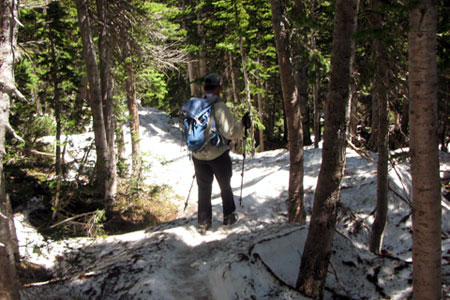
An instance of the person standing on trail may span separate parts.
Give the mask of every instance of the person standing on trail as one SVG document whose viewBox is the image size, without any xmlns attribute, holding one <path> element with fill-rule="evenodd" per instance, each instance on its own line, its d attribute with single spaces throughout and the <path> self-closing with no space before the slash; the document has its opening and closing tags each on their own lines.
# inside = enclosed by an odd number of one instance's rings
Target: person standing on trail
<svg viewBox="0 0 450 300">
<path fill-rule="evenodd" d="M 198 188 L 198 228 L 200 233 L 203 234 L 211 227 L 212 219 L 212 212 L 211 197 L 213 180 L 215 176 L 220 188 L 222 201 L 223 215 L 223 225 L 229 225 L 234 224 L 237 220 L 235 203 L 231 186 L 232 168 L 232 164 L 229 152 L 229 140 L 243 138 L 244 134 L 243 128 L 249 128 L 251 125 L 251 120 L 247 112 L 240 122 L 235 119 L 227 105 L 220 97 L 222 89 L 222 79 L 218 74 L 210 73 L 204 79 L 204 97 L 214 105 L 214 116 L 217 129 L 223 140 L 222 144 L 218 147 L 210 144 L 206 145 L 205 148 L 198 152 L 193 152 L 193 160 Z"/>
</svg>

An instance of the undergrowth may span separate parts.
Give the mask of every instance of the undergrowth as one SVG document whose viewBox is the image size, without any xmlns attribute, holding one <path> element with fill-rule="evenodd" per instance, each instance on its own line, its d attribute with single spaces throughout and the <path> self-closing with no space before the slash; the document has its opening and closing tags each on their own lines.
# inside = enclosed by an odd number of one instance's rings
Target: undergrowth
<svg viewBox="0 0 450 300">
<path fill-rule="evenodd" d="M 169 186 L 145 185 L 141 180 L 137 180 L 129 176 L 118 178 L 117 191 L 114 201 L 107 203 L 100 199 L 95 190 L 95 183 L 88 183 L 88 176 L 76 176 L 74 180 L 63 180 L 60 186 L 59 206 L 53 218 L 54 201 L 58 186 L 55 168 L 54 156 L 40 154 L 36 155 L 8 148 L 7 155 L 4 160 L 4 171 L 6 182 L 6 191 L 9 196 L 14 214 L 26 214 L 27 219 L 45 238 L 56 240 L 81 236 L 96 237 L 129 232 L 143 229 L 172 220 L 176 218 L 177 208 L 171 200 L 177 200 L 177 196 Z M 17 258 L 16 268 L 21 286 L 25 286 L 31 283 L 52 280 L 54 274 L 42 266 L 29 262 L 24 258 Z M 44 149 L 45 153 L 52 153 L 48 150 Z M 87 174 L 92 174 L 92 170 L 88 170 Z"/>
<path fill-rule="evenodd" d="M 75 181 L 63 181 L 61 187 L 59 205 L 56 215 L 52 217 L 54 208 L 52 207 L 56 192 L 57 180 L 51 160 L 24 160 L 16 159 L 5 162 L 5 171 L 7 186 L 7 192 L 10 197 L 14 213 L 28 212 L 28 219 L 43 235 L 53 239 L 63 239 L 67 237 L 82 236 L 92 237 L 130 232 L 146 228 L 172 220 L 176 217 L 177 207 L 170 201 L 178 197 L 169 186 L 146 185 L 131 178 L 118 178 L 116 198 L 110 203 L 104 203 L 95 192 L 95 185 L 81 180 Z"/>
</svg>

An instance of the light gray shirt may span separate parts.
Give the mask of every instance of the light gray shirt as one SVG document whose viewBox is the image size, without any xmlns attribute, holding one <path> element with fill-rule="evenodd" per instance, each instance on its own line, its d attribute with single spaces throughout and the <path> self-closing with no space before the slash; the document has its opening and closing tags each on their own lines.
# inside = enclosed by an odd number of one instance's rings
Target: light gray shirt
<svg viewBox="0 0 450 300">
<path fill-rule="evenodd" d="M 214 105 L 214 114 L 216 123 L 216 127 L 222 137 L 228 140 L 238 139 L 244 137 L 243 127 L 242 123 L 236 120 L 227 105 L 218 97 L 216 102 Z M 212 160 L 222 155 L 225 151 L 229 150 L 229 147 L 227 141 L 224 141 L 221 146 L 217 147 L 208 143 L 201 151 L 193 153 L 193 155 L 196 159 L 203 160 Z M 206 96 L 208 101 L 214 101 L 216 96 L 208 94 Z"/>
</svg>

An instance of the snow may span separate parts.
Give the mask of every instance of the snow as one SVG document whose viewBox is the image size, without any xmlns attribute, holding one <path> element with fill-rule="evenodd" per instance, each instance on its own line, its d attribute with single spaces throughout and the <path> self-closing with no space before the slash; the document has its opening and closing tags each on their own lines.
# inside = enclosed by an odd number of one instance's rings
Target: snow
<svg viewBox="0 0 450 300">
<path fill-rule="evenodd" d="M 238 222 L 230 227 L 223 227 L 220 191 L 215 181 L 213 189 L 213 222 L 211 230 L 204 235 L 198 234 L 196 226 L 196 184 L 194 184 L 186 211 L 184 211 L 184 201 L 192 182 L 193 166 L 186 148 L 181 145 L 181 136 L 176 120 L 155 109 L 140 107 L 141 149 L 146 153 L 145 161 L 151 167 L 145 178 L 146 183 L 170 185 L 179 196 L 172 201 L 179 207 L 178 219 L 148 229 L 125 234 L 100 238 L 74 238 L 62 241 L 46 240 L 27 222 L 27 213 L 14 217 L 22 256 L 31 262 L 45 266 L 53 273 L 55 280 L 29 285 L 21 291 L 21 299 L 66 299 L 68 294 L 75 299 L 306 299 L 292 288 L 295 284 L 308 227 L 288 224 L 286 203 L 289 173 L 289 152 L 283 149 L 259 153 L 252 158 L 247 156 L 245 163 L 242 207 L 237 201 L 241 191 L 242 156 L 232 154 L 234 176 L 231 180 L 237 205 Z M 411 181 L 408 163 L 398 163 L 390 168 L 389 218 L 383 246 L 391 256 L 376 256 L 366 250 L 376 202 L 376 154 L 370 154 L 372 160 L 367 160 L 348 148 L 346 169 L 342 187 L 342 198 L 325 292 L 325 299 L 341 296 L 353 299 L 406 299 L 412 293 Z M 304 181 L 306 210 L 310 216 L 321 160 L 321 149 L 307 148 L 305 152 L 305 174 Z M 450 225 L 449 202 L 443 198 L 442 221 L 443 288 L 446 297 L 450 297 Z M 73 145 L 88 147 L 92 140 L 92 133 L 71 137 Z M 450 172 L 450 157 L 441 153 L 441 174 Z M 80 157 L 82 153 L 74 148 L 71 152 L 72 157 Z"/>
</svg>

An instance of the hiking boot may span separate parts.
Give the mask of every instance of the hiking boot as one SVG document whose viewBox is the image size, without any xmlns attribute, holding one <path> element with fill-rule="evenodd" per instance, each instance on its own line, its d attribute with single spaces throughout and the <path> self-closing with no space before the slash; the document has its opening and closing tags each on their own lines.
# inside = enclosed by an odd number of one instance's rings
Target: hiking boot
<svg viewBox="0 0 450 300">
<path fill-rule="evenodd" d="M 211 224 L 199 224 L 198 227 L 198 232 L 202 235 L 204 235 L 208 230 L 211 226 Z"/>
<path fill-rule="evenodd" d="M 224 225 L 231 225 L 235 223 L 236 223 L 237 219 L 237 217 L 235 213 L 232 213 L 224 217 L 223 224 Z"/>
</svg>

